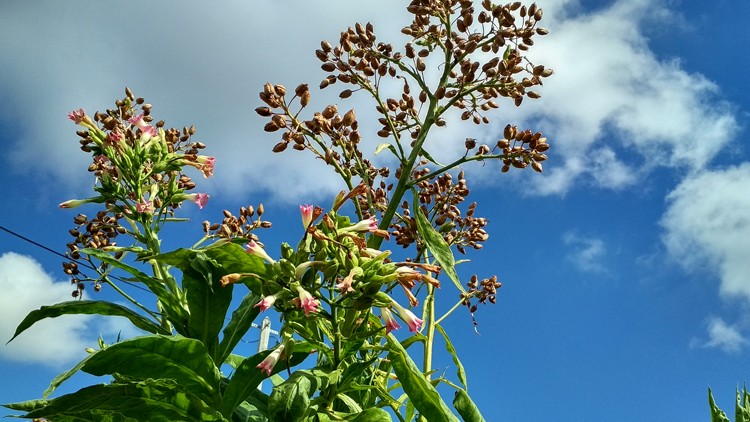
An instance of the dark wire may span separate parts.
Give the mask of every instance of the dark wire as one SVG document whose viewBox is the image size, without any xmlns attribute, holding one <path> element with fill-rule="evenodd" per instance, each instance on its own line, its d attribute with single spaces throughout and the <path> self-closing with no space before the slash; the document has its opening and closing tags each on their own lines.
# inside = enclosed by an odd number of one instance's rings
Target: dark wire
<svg viewBox="0 0 750 422">
<path fill-rule="evenodd" d="M 78 264 L 88 268 L 96 271 L 96 268 L 91 265 L 87 262 L 74 259 L 64 254 L 58 252 L 42 244 L 24 236 L 5 227 L 0 225 L 0 229 L 12 235 L 36 246 L 54 254 L 64 259 Z M 117 280 L 127 284 L 132 287 L 148 292 L 149 290 L 132 282 L 110 274 L 110 277 Z"/>
<path fill-rule="evenodd" d="M 96 268 L 84 261 L 76 260 L 66 255 L 60 253 L 48 247 L 0 225 L 0 229 L 10 234 L 45 250 L 63 258 L 64 259 L 79 264 L 96 271 Z M 135 288 L 148 292 L 151 291 L 132 282 L 123 279 L 114 275 L 110 275 L 110 277 L 127 284 Z M 242 340 L 243 342 L 250 343 L 258 342 L 256 341 L 247 342 L 249 341 Z M 227 321 L 229 318 L 225 318 Z"/>
</svg>

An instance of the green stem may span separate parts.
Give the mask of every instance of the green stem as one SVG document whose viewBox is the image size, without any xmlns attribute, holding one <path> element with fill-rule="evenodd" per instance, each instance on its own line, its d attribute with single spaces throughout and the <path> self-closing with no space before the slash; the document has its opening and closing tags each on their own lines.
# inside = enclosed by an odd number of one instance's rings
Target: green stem
<svg viewBox="0 0 750 422">
<path fill-rule="evenodd" d="M 439 324 L 446 318 L 462 305 L 463 305 L 464 301 L 463 297 L 448 311 L 445 314 L 435 321 L 435 325 Z"/>
<path fill-rule="evenodd" d="M 159 321 L 160 319 L 159 315 L 153 312 L 137 301 L 120 288 L 112 281 L 107 277 L 103 277 L 102 280 L 106 283 L 127 300 L 133 304 L 147 313 L 156 320 Z"/>
<path fill-rule="evenodd" d="M 425 299 L 423 314 L 424 321 L 427 328 L 424 352 L 423 372 L 428 379 L 430 378 L 429 372 L 431 371 L 433 350 L 433 343 L 435 331 L 435 318 L 434 320 L 435 313 L 434 286 L 428 284 L 428 293 Z"/>
</svg>

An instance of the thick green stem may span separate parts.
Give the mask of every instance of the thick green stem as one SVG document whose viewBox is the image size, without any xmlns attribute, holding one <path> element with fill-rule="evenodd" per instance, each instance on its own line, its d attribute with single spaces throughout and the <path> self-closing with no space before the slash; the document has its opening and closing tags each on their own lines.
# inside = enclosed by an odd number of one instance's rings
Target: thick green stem
<svg viewBox="0 0 750 422">
<path fill-rule="evenodd" d="M 426 337 L 424 351 L 423 371 L 428 379 L 430 378 L 429 372 L 431 371 L 433 350 L 433 343 L 435 331 L 435 315 L 434 286 L 428 284 L 428 293 L 424 304 L 423 317 L 426 328 Z"/>
</svg>

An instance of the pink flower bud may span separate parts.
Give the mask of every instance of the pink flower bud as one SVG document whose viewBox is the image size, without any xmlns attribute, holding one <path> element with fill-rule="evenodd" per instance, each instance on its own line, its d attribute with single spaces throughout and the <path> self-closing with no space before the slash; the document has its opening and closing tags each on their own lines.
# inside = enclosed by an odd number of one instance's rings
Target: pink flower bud
<svg viewBox="0 0 750 422">
<path fill-rule="evenodd" d="M 382 318 L 386 328 L 386 333 L 389 333 L 400 328 L 400 326 L 395 319 L 392 312 L 387 308 L 381 308 L 381 312 Z"/>
<path fill-rule="evenodd" d="M 411 332 L 418 332 L 421 328 L 424 322 L 413 314 L 411 311 L 399 305 L 396 301 L 392 301 L 392 306 L 395 307 L 403 321 L 406 322 Z"/>
<path fill-rule="evenodd" d="M 83 121 L 86 116 L 85 110 L 81 108 L 81 109 L 76 110 L 72 111 L 68 114 L 68 118 L 73 121 L 75 122 L 73 123 L 79 124 Z"/>
<path fill-rule="evenodd" d="M 300 303 L 300 307 L 304 310 L 306 315 L 309 315 L 310 312 L 317 312 L 319 306 L 319 302 L 308 292 L 301 287 L 296 287 L 299 294 Z"/>
<path fill-rule="evenodd" d="M 261 312 L 265 311 L 270 308 L 272 307 L 276 300 L 276 295 L 273 295 L 269 296 L 265 296 L 253 307 L 259 307 Z"/>
<path fill-rule="evenodd" d="M 302 224 L 306 230 L 310 225 L 312 221 L 312 216 L 314 207 L 311 205 L 303 204 L 305 205 L 300 205 L 300 211 L 302 220 Z"/>
<path fill-rule="evenodd" d="M 261 372 L 265 372 L 267 376 L 270 376 L 284 349 L 284 345 L 282 344 L 275 349 L 262 361 L 255 367 L 261 369 Z"/>
<path fill-rule="evenodd" d="M 252 240 L 245 245 L 246 251 L 251 254 L 259 257 L 273 264 L 275 262 L 265 251 L 259 244 Z"/>
</svg>

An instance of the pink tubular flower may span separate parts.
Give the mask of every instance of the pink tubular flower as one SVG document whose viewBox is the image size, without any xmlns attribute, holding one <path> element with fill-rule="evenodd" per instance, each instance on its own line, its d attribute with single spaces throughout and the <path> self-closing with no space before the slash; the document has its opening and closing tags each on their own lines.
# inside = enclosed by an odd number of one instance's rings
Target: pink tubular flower
<svg viewBox="0 0 750 422">
<path fill-rule="evenodd" d="M 123 134 L 116 130 L 108 133 L 107 138 L 108 143 L 111 145 L 116 145 L 120 143 L 123 139 L 124 138 Z"/>
<path fill-rule="evenodd" d="M 157 135 L 157 131 L 155 127 L 149 125 L 147 126 L 141 127 L 141 138 L 145 140 L 151 139 Z"/>
<path fill-rule="evenodd" d="M 265 372 L 267 376 L 270 376 L 284 349 L 284 345 L 282 344 L 275 349 L 262 361 L 255 367 L 261 369 L 261 372 Z"/>
<path fill-rule="evenodd" d="M 65 209 L 70 209 L 75 208 L 81 205 L 86 203 L 91 202 L 91 201 L 87 199 L 83 200 L 77 200 L 73 199 L 75 200 L 69 200 L 59 204 L 59 207 Z"/>
<path fill-rule="evenodd" d="M 351 232 L 351 231 L 363 233 L 364 232 L 373 232 L 378 230 L 378 225 L 377 221 L 375 217 L 370 217 L 342 230 L 344 232 Z"/>
<path fill-rule="evenodd" d="M 359 267 L 354 267 L 349 273 L 340 283 L 334 286 L 339 289 L 341 294 L 345 294 L 349 292 L 353 292 L 355 291 L 352 286 L 354 281 L 354 276 L 363 272 Z"/>
<path fill-rule="evenodd" d="M 136 211 L 140 213 L 149 213 L 154 211 L 153 205 L 153 201 L 149 201 L 141 200 L 141 202 L 136 203 Z"/>
<path fill-rule="evenodd" d="M 81 109 L 76 110 L 72 111 L 68 114 L 68 118 L 74 122 L 74 123 L 79 124 L 82 122 L 86 115 L 85 110 L 81 108 Z"/>
<path fill-rule="evenodd" d="M 270 308 L 272 307 L 276 300 L 276 295 L 273 295 L 269 296 L 265 296 L 253 307 L 259 307 L 261 312 L 265 311 Z"/>
<path fill-rule="evenodd" d="M 273 264 L 275 262 L 265 251 L 257 242 L 252 240 L 245 245 L 246 251 L 251 254 L 259 257 Z"/>
<path fill-rule="evenodd" d="M 194 202 L 201 210 L 205 206 L 209 199 L 209 195 L 205 193 L 197 193 L 195 194 L 191 194 L 187 196 L 187 198 Z"/>
<path fill-rule="evenodd" d="M 314 209 L 313 205 L 309 205 L 305 204 L 304 205 L 300 205 L 300 211 L 302 220 L 302 224 L 306 230 L 310 225 L 312 221 L 313 207 Z"/>
<path fill-rule="evenodd" d="M 411 332 L 418 332 L 421 328 L 424 322 L 413 314 L 411 311 L 399 305 L 396 301 L 392 301 L 392 304 L 396 309 L 401 317 L 408 325 Z"/>
<path fill-rule="evenodd" d="M 381 308 L 381 312 L 382 318 L 386 328 L 386 333 L 389 333 L 400 328 L 400 326 L 395 319 L 392 312 L 387 308 Z"/>
<path fill-rule="evenodd" d="M 207 178 L 213 175 L 215 163 L 215 157 L 198 155 L 196 158 L 196 162 L 201 166 L 199 168 L 203 174 L 205 178 Z"/>
<path fill-rule="evenodd" d="M 301 287 L 296 287 L 299 294 L 300 303 L 300 307 L 304 310 L 306 315 L 309 315 L 310 312 L 317 312 L 319 306 L 319 302 L 308 292 Z"/>
<path fill-rule="evenodd" d="M 149 126 L 148 122 L 146 122 L 144 118 L 144 114 L 139 114 L 127 120 L 129 121 L 127 122 L 142 129 L 145 127 Z"/>
</svg>

